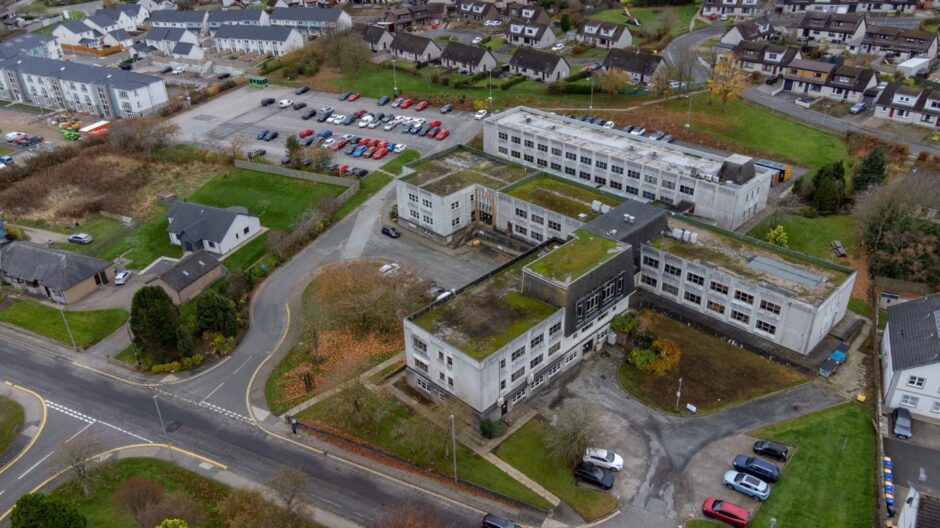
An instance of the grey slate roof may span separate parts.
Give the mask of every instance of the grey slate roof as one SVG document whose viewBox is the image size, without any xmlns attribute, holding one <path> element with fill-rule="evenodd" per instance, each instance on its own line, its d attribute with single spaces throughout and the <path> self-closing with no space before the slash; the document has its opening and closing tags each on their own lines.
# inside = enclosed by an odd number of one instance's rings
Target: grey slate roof
<svg viewBox="0 0 940 528">
<path fill-rule="evenodd" d="M 0 59 L 10 58 L 17 55 L 24 54 L 28 51 L 37 47 L 42 46 L 56 39 L 50 35 L 44 35 L 36 33 L 23 33 L 2 41 L 0 41 Z"/>
<path fill-rule="evenodd" d="M 167 10 L 159 10 L 152 13 L 149 18 L 149 22 L 184 23 L 203 23 L 207 15 L 207 11 L 189 11 Z"/>
<path fill-rule="evenodd" d="M 380 40 L 387 32 L 384 27 L 376 26 L 369 26 L 364 28 L 362 33 L 364 41 L 371 44 L 377 44 Z"/>
<path fill-rule="evenodd" d="M 215 39 L 226 38 L 267 41 L 285 42 L 290 34 L 294 29 L 290 27 L 282 26 L 264 26 L 242 25 L 223 25 L 215 32 Z"/>
<path fill-rule="evenodd" d="M 190 53 L 193 48 L 193 44 L 191 43 L 178 42 L 174 47 L 172 51 L 173 54 L 186 56 Z"/>
<path fill-rule="evenodd" d="M 437 46 L 431 39 L 405 32 L 396 32 L 389 49 L 420 55 L 424 53 L 430 43 Z"/>
<path fill-rule="evenodd" d="M 59 290 L 66 290 L 112 265 L 111 262 L 63 250 L 45 247 L 27 242 L 15 241 L 0 248 L 0 272 L 9 277 L 27 281 L 38 281 L 40 285 Z"/>
<path fill-rule="evenodd" d="M 895 372 L 916 367 L 940 362 L 940 293 L 929 296 L 888 306 L 888 329 L 892 367 Z"/>
<path fill-rule="evenodd" d="M 662 56 L 636 51 L 632 51 L 616 49 L 612 49 L 608 54 L 603 64 L 604 68 L 609 68 L 614 67 L 627 72 L 645 75 L 652 75 L 660 64 L 664 60 Z"/>
<path fill-rule="evenodd" d="M 172 267 L 159 275 L 159 279 L 177 292 L 181 291 L 188 286 L 214 269 L 221 265 L 216 257 L 210 253 L 204 250 L 200 250 L 184 257 Z"/>
<path fill-rule="evenodd" d="M 485 48 L 477 46 L 462 44 L 458 42 L 448 42 L 445 46 L 441 56 L 441 61 L 452 61 L 461 64 L 471 65 L 475 66 L 479 64 L 483 57 L 491 52 Z"/>
<path fill-rule="evenodd" d="M 270 20 L 279 20 L 303 22 L 336 22 L 343 13 L 343 9 L 333 8 L 293 7 L 283 7 L 279 8 L 275 8 L 271 11 Z"/>
<path fill-rule="evenodd" d="M 557 66 L 559 61 L 565 60 L 562 56 L 525 47 L 519 47 L 512 56 L 509 62 L 510 66 L 519 67 L 549 74 L 553 72 Z"/>
<path fill-rule="evenodd" d="M 171 206 L 167 214 L 170 221 L 167 231 L 175 234 L 182 240 L 196 242 L 203 240 L 220 243 L 238 215 L 251 215 L 244 207 L 234 207 L 223 209 L 191 202 L 176 200 Z"/>
<path fill-rule="evenodd" d="M 180 41 L 187 30 L 183 28 L 153 28 L 143 35 L 143 40 L 148 41 L 171 41 L 176 42 Z"/>
<path fill-rule="evenodd" d="M 22 73 L 55 78 L 70 81 L 88 84 L 107 85 L 117 89 L 128 90 L 138 90 L 156 82 L 163 82 L 157 77 L 113 68 L 94 66 L 70 61 L 49 59 L 29 56 L 17 56 L 0 62 L 0 69 L 17 70 Z"/>
<path fill-rule="evenodd" d="M 96 14 L 84 20 L 86 20 L 102 28 L 118 23 L 116 19 L 104 14 Z"/>
<path fill-rule="evenodd" d="M 244 22 L 249 22 L 251 21 L 260 22 L 262 17 L 263 11 L 259 9 L 230 9 L 228 10 L 217 10 L 209 12 L 208 19 L 208 24 L 220 24 Z"/>
<path fill-rule="evenodd" d="M 766 16 L 761 16 L 735 25 L 738 29 L 740 34 L 744 40 L 756 40 L 773 34 L 777 32 Z M 762 26 L 767 31 L 761 31 Z"/>
<path fill-rule="evenodd" d="M 133 38 L 131 34 L 127 31 L 122 29 L 118 29 L 110 32 L 110 35 L 117 40 L 121 41 L 128 40 Z"/>
<path fill-rule="evenodd" d="M 64 27 L 73 33 L 79 34 L 85 32 L 91 31 L 94 29 L 89 26 L 82 20 L 72 21 L 58 25 Z"/>
<path fill-rule="evenodd" d="M 140 55 L 149 55 L 158 51 L 155 47 L 142 43 L 136 43 L 130 48 Z"/>
</svg>

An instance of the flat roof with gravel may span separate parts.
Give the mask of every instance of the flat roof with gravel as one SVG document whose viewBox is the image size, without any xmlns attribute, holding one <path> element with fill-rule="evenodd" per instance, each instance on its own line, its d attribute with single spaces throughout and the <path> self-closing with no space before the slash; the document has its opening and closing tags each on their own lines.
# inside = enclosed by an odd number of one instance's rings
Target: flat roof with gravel
<svg viewBox="0 0 940 528">
<path fill-rule="evenodd" d="M 416 172 L 402 179 L 403 181 L 439 196 L 447 196 L 472 184 L 482 184 L 496 191 L 539 171 L 512 164 L 481 153 L 462 148 L 458 148 L 439 156 L 433 156 L 416 162 L 408 166 Z"/>
<path fill-rule="evenodd" d="M 573 182 L 547 174 L 539 174 L 513 185 L 501 191 L 506 194 L 570 218 L 578 219 L 580 215 L 585 215 L 580 219 L 586 222 L 594 219 L 603 212 L 594 208 L 594 202 L 610 207 L 614 207 L 622 203 L 625 199 Z"/>
</svg>

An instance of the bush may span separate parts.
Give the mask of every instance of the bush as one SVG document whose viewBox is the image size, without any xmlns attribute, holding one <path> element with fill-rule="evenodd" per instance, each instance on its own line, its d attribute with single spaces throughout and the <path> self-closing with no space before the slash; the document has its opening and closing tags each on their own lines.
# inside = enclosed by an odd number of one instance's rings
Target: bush
<svg viewBox="0 0 940 528">
<path fill-rule="evenodd" d="M 649 364 L 656 360 L 656 355 L 652 350 L 644 348 L 634 348 L 630 353 L 629 358 L 629 362 L 641 370 L 646 371 Z"/>
<path fill-rule="evenodd" d="M 194 356 L 188 357 L 183 358 L 181 366 L 184 370 L 188 370 L 200 366 L 203 362 L 203 356 L 196 354 Z"/>
<path fill-rule="evenodd" d="M 519 75 L 501 84 L 499 87 L 502 90 L 506 90 L 525 81 L 527 77 Z"/>
<path fill-rule="evenodd" d="M 158 501 L 149 504 L 142 509 L 137 516 L 138 526 L 142 528 L 152 528 L 158 526 L 164 519 L 180 519 L 185 521 L 191 526 L 201 525 L 205 515 L 201 506 L 188 496 L 181 493 L 176 493 L 171 495 L 165 495 Z"/>
<path fill-rule="evenodd" d="M 150 371 L 155 374 L 159 374 L 176 372 L 180 371 L 182 367 L 180 361 L 173 361 L 173 362 L 161 364 L 156 364 L 151 367 Z"/>
<path fill-rule="evenodd" d="M 220 333 L 226 336 L 234 336 L 237 330 L 237 321 L 235 307 L 231 300 L 210 291 L 199 296 L 196 301 L 197 323 L 196 333 L 213 332 Z"/>
<path fill-rule="evenodd" d="M 164 488 L 156 481 L 137 475 L 130 478 L 124 482 L 118 491 L 115 496 L 115 502 L 122 508 L 128 511 L 136 518 L 140 512 L 145 507 L 150 504 L 158 501 L 164 496 Z"/>
<path fill-rule="evenodd" d="M 18 498 L 11 512 L 10 523 L 10 528 L 83 528 L 87 527 L 87 521 L 73 504 L 58 496 L 39 493 L 31 493 Z"/>
<path fill-rule="evenodd" d="M 226 355 L 233 351 L 235 344 L 234 337 L 227 337 L 221 334 L 213 332 L 207 332 L 202 336 L 212 352 L 220 356 Z"/>
<path fill-rule="evenodd" d="M 480 422 L 480 431 L 483 436 L 488 439 L 498 438 L 504 434 L 505 430 L 504 424 L 500 421 L 496 421 L 485 419 Z"/>
</svg>

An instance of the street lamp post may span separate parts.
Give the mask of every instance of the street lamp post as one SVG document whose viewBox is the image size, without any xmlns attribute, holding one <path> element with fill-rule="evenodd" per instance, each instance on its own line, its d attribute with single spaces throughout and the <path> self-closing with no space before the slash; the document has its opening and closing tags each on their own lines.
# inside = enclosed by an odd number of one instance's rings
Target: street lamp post
<svg viewBox="0 0 940 528">
<path fill-rule="evenodd" d="M 593 110 L 593 76 L 591 76 L 590 78 L 589 76 L 590 88 L 590 95 L 589 110 Z"/>
<path fill-rule="evenodd" d="M 130 328 L 129 324 L 126 326 L 129 337 L 131 341 L 131 345 L 133 348 L 135 357 L 135 361 L 137 369 L 140 370 L 140 365 L 139 352 L 137 347 L 134 342 L 133 335 Z"/>
<path fill-rule="evenodd" d="M 449 416 L 452 428 L 452 445 L 453 459 L 454 477 L 454 481 L 456 484 L 458 480 L 457 471 L 456 446 L 455 419 L 455 416 L 452 414 Z"/>
<path fill-rule="evenodd" d="M 492 95 L 492 73 L 491 71 L 488 75 L 488 84 L 489 92 L 488 101 L 488 105 L 491 109 L 493 100 Z"/>
<path fill-rule="evenodd" d="M 679 403 L 681 395 L 682 382 L 682 378 L 680 377 L 678 381 L 678 388 L 676 394 L 676 401 L 675 408 L 678 409 L 679 407 Z"/>
<path fill-rule="evenodd" d="M 393 58 L 392 60 L 393 72 L 393 92 L 396 97 L 398 95 L 397 78 L 396 62 Z"/>
<path fill-rule="evenodd" d="M 75 340 L 66 316 L 65 316 L 63 308 L 64 292 L 59 289 L 59 295 L 54 298 L 55 301 L 58 308 L 71 343 L 75 352 L 78 353 L 79 349 Z M 60 280 L 64 285 L 64 270 L 60 269 Z"/>
<path fill-rule="evenodd" d="M 690 95 L 686 95 L 686 99 L 687 98 L 689 103 L 688 106 L 687 120 L 684 126 L 686 128 L 690 128 L 691 126 L 691 112 L 692 100 Z"/>
</svg>

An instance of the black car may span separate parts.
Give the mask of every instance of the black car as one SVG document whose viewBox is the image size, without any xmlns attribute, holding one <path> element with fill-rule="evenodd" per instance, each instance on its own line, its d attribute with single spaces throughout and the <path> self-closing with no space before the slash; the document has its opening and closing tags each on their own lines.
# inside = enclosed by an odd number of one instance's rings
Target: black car
<svg viewBox="0 0 940 528">
<path fill-rule="evenodd" d="M 610 473 L 601 468 L 589 463 L 583 462 L 577 465 L 574 472 L 575 481 L 584 481 L 598 486 L 604 489 L 609 489 L 613 486 L 614 478 Z"/>
<path fill-rule="evenodd" d="M 162 74 L 166 74 L 172 72 L 172 67 L 167 65 L 160 69 L 160 73 Z"/>
<path fill-rule="evenodd" d="M 306 110 L 300 117 L 304 120 L 308 120 L 316 116 L 316 110 L 311 108 L 311 109 Z"/>
<path fill-rule="evenodd" d="M 267 106 L 271 105 L 275 103 L 275 99 L 273 98 L 265 98 L 261 100 L 261 106 Z"/>
<path fill-rule="evenodd" d="M 133 67 L 132 63 L 121 63 L 118 67 L 122 70 L 128 71 L 133 69 Z"/>
<path fill-rule="evenodd" d="M 440 111 L 443 115 L 444 114 L 451 112 L 454 108 L 452 104 L 445 104 L 445 105 L 441 107 Z"/>
<path fill-rule="evenodd" d="M 768 78 L 765 82 L 768 85 L 774 85 L 778 82 L 779 78 L 778 76 L 773 76 Z"/>
<path fill-rule="evenodd" d="M 386 235 L 392 238 L 400 238 L 400 233 L 395 227 L 388 225 L 383 225 L 381 230 L 382 234 Z"/>
<path fill-rule="evenodd" d="M 286 155 L 281 158 L 280 162 L 282 165 L 286 165 L 290 164 L 291 160 L 291 159 L 289 155 Z"/>
<path fill-rule="evenodd" d="M 345 101 L 347 98 L 353 94 L 353 92 L 349 91 L 345 91 L 340 94 L 338 99 L 341 101 Z"/>
<path fill-rule="evenodd" d="M 221 73 L 217 75 L 217 79 L 219 80 L 223 80 L 231 77 L 231 73 L 226 73 L 228 72 L 224 73 Z"/>
<path fill-rule="evenodd" d="M 429 127 L 431 126 L 425 125 L 420 128 L 420 129 L 417 134 L 418 136 L 423 137 L 427 136 L 428 132 L 433 128 Z"/>
<path fill-rule="evenodd" d="M 361 168 L 353 167 L 347 171 L 347 173 L 352 174 L 357 177 L 361 178 L 366 176 L 369 172 L 368 170 Z"/>
<path fill-rule="evenodd" d="M 299 86 L 295 91 L 295 95 L 301 95 L 309 91 L 309 87 L 305 86 Z"/>
<path fill-rule="evenodd" d="M 271 130 L 266 136 L 265 141 L 270 141 L 276 139 L 279 135 L 279 133 L 275 130 Z"/>
<path fill-rule="evenodd" d="M 45 140 L 42 136 L 29 136 L 24 140 L 22 141 L 21 146 L 27 147 L 41 143 Z"/>
<path fill-rule="evenodd" d="M 481 522 L 481 528 L 521 528 L 517 524 L 507 519 L 491 514 L 486 514 Z"/>
<path fill-rule="evenodd" d="M 378 99 L 377 104 L 379 106 L 383 106 L 387 104 L 392 100 L 389 96 L 383 96 Z"/>
<path fill-rule="evenodd" d="M 323 112 L 317 120 L 318 122 L 322 123 L 326 121 L 333 114 L 330 112 Z"/>
<path fill-rule="evenodd" d="M 299 110 L 304 108 L 308 105 L 307 104 L 306 102 L 302 102 L 298 101 L 300 102 L 295 102 L 292 106 L 294 110 Z"/>
<path fill-rule="evenodd" d="M 760 458 L 751 456 L 739 455 L 733 459 L 733 467 L 738 471 L 749 474 L 770 483 L 776 482 L 780 477 L 780 472 L 776 465 Z"/>
<path fill-rule="evenodd" d="M 356 120 L 356 118 L 351 115 L 349 115 L 339 124 L 347 126 L 353 124 Z"/>
<path fill-rule="evenodd" d="M 785 462 L 788 458 L 788 448 L 781 444 L 766 440 L 759 440 L 753 444 L 753 451 L 758 454 L 772 458 L 782 462 Z"/>
<path fill-rule="evenodd" d="M 256 140 L 265 140 L 265 139 L 270 132 L 270 130 L 268 129 L 263 129 L 263 130 L 259 132 L 256 136 Z"/>
<path fill-rule="evenodd" d="M 312 145 L 316 138 L 315 136 L 307 136 L 307 137 L 300 140 L 299 144 L 304 147 L 308 147 Z"/>
</svg>

